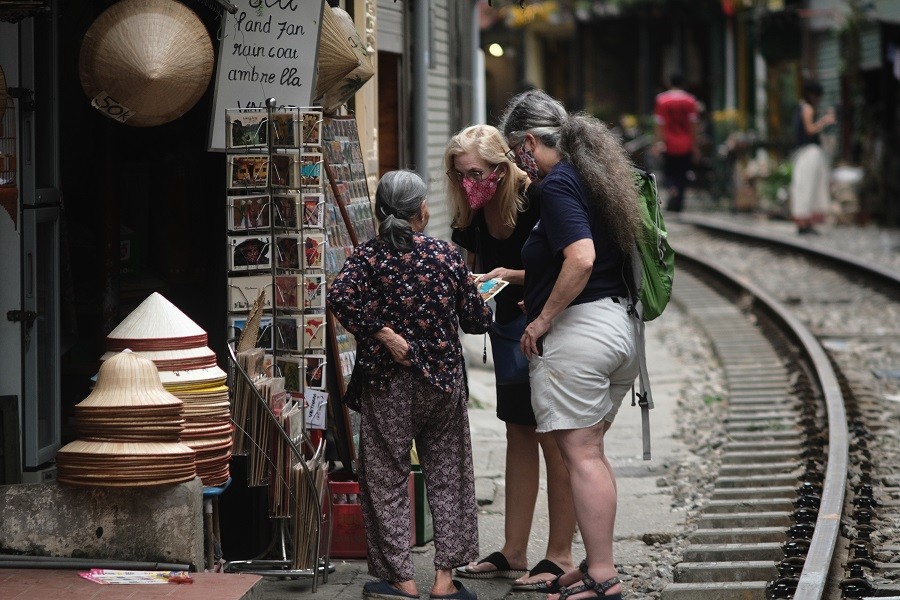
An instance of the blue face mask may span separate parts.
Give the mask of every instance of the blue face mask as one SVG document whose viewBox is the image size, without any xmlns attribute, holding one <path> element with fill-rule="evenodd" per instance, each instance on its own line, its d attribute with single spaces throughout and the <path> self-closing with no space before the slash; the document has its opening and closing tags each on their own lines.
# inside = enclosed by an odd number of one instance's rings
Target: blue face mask
<svg viewBox="0 0 900 600">
<path fill-rule="evenodd" d="M 531 181 L 537 183 L 542 179 L 539 173 L 535 159 L 531 151 L 525 149 L 525 145 L 524 142 L 515 149 L 515 162 L 529 177 Z"/>
</svg>

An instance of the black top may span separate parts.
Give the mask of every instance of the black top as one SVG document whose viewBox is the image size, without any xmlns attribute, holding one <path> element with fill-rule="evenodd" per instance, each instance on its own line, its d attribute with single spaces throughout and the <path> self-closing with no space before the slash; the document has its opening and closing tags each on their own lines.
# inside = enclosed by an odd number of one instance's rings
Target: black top
<svg viewBox="0 0 900 600">
<path fill-rule="evenodd" d="M 810 144 L 820 145 L 820 136 L 818 133 L 812 135 L 808 134 L 803 123 L 802 114 L 802 108 L 804 103 L 800 103 L 795 109 L 793 123 L 796 146 L 797 148 Z M 815 122 L 815 108 L 813 119 Z"/>
<path fill-rule="evenodd" d="M 559 276 L 564 259 L 563 250 L 572 243 L 584 239 L 593 240 L 596 255 L 590 277 L 584 288 L 569 306 L 591 302 L 605 297 L 628 296 L 623 276 L 623 254 L 612 238 L 606 224 L 597 210 L 586 187 L 572 164 L 561 160 L 541 182 L 542 211 L 541 220 L 533 230 L 522 250 L 523 262 L 525 266 L 525 302 L 529 323 L 539 316 Z"/>
<path fill-rule="evenodd" d="M 508 238 L 501 240 L 494 237 L 489 233 L 483 210 L 476 211 L 469 226 L 465 228 L 453 230 L 452 240 L 467 250 L 476 253 L 477 257 L 476 269 L 481 273 L 486 273 L 495 268 L 502 267 L 515 270 L 523 269 L 521 251 L 531 231 L 540 218 L 540 192 L 538 184 L 531 184 L 525 192 L 527 205 L 524 212 L 518 212 L 515 229 Z M 523 286 L 510 284 L 495 297 L 496 307 L 495 317 L 498 323 L 507 324 L 523 313 L 517 304 L 523 300 Z"/>
</svg>

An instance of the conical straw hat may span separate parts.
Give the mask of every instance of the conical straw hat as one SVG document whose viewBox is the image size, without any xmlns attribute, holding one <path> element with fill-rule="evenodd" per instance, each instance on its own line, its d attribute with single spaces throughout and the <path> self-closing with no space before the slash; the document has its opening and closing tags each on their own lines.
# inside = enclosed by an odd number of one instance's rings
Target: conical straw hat
<svg viewBox="0 0 900 600">
<path fill-rule="evenodd" d="M 316 85 L 315 98 L 319 97 L 343 78 L 359 66 L 360 62 L 347 40 L 343 27 L 328 5 L 325 3 L 322 18 L 318 58 L 318 71 Z"/>
<path fill-rule="evenodd" d="M 209 368 L 174 371 L 163 370 L 159 371 L 159 377 L 164 386 L 173 394 L 187 386 L 195 386 L 202 383 L 209 384 L 217 384 L 225 381 L 227 375 L 219 366 L 214 366 Z"/>
<path fill-rule="evenodd" d="M 160 371 L 171 370 L 183 370 L 216 367 L 217 356 L 207 345 L 202 347 L 175 350 L 155 351 L 139 351 L 140 355 L 151 360 Z M 100 360 L 106 361 L 117 353 L 112 351 L 104 354 Z"/>
<path fill-rule="evenodd" d="M 344 38 L 356 55 L 359 62 L 358 66 L 330 87 L 325 89 L 317 88 L 317 95 L 313 103 L 321 107 L 326 114 L 334 113 L 337 109 L 345 103 L 374 75 L 375 71 L 372 59 L 372 53 L 367 50 L 365 42 L 361 39 L 349 14 L 341 8 L 332 6 L 331 10 L 336 18 L 340 23 L 344 32 Z"/>
<path fill-rule="evenodd" d="M 133 113 L 122 122 L 135 126 L 154 126 L 174 120 L 192 108 L 207 89 L 213 69 L 214 57 L 212 43 L 203 22 L 189 8 L 174 0 L 123 0 L 114 4 L 97 18 L 84 36 L 79 57 L 79 73 L 83 89 L 91 100 L 101 94 Z"/>
<path fill-rule="evenodd" d="M 146 406 L 151 407 L 171 406 L 180 407 L 184 403 L 164 388 L 160 380 L 157 368 L 151 360 L 129 351 L 125 351 L 114 356 L 103 363 L 100 368 L 95 386 L 86 399 L 76 405 L 76 409 Z"/>
<path fill-rule="evenodd" d="M 106 337 L 107 349 L 113 351 L 119 351 L 129 348 L 135 351 L 159 351 L 194 348 L 207 346 L 207 333 L 159 293 L 155 292 L 146 299 Z"/>
</svg>

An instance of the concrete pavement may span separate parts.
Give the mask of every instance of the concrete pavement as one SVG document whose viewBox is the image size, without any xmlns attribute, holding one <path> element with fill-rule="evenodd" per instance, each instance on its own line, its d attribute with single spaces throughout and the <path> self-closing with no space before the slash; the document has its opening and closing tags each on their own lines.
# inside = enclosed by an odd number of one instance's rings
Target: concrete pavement
<svg viewBox="0 0 900 600">
<path fill-rule="evenodd" d="M 617 473 L 619 497 L 616 525 L 615 555 L 617 563 L 627 571 L 629 565 L 647 565 L 652 548 L 644 540 L 667 540 L 682 529 L 684 513 L 671 511 L 672 496 L 669 488 L 660 485 L 666 466 L 685 459 L 685 451 L 673 435 L 678 392 L 684 386 L 685 368 L 665 347 L 651 322 L 647 329 L 648 360 L 656 407 L 651 413 L 652 461 L 643 461 L 639 409 L 626 400 L 607 438 L 607 453 Z M 463 335 L 463 343 L 469 368 L 471 401 L 469 413 L 472 437 L 477 499 L 480 506 L 479 519 L 480 548 L 482 556 L 500 548 L 503 543 L 505 489 L 504 478 L 505 452 L 505 426 L 495 415 L 495 388 L 489 350 L 488 365 L 482 364 L 483 336 Z M 370 580 L 364 560 L 337 560 L 335 572 L 330 575 L 327 583 L 319 585 L 317 596 L 327 600 L 357 599 L 361 597 L 363 582 Z M 544 556 L 548 529 L 545 478 L 542 464 L 541 481 L 529 549 L 529 564 L 533 565 Z M 309 580 L 284 580 L 266 579 L 258 588 L 259 597 L 268 600 L 288 600 L 311 591 Z M 544 594 L 511 592 L 508 581 L 465 579 L 465 585 L 477 593 L 481 600 L 495 600 L 511 596 L 515 598 L 539 598 Z M 433 547 L 430 543 L 413 551 L 417 582 L 421 595 L 426 598 L 433 576 Z M 580 538 L 576 533 L 574 556 L 577 563 L 585 556 Z"/>
</svg>

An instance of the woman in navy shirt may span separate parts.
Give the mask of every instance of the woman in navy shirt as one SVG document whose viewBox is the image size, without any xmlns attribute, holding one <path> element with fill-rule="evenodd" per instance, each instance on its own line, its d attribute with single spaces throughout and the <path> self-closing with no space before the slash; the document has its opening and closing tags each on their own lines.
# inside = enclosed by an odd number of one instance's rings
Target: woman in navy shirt
<svg viewBox="0 0 900 600">
<path fill-rule="evenodd" d="M 616 503 L 615 475 L 604 453 L 604 436 L 639 370 L 637 328 L 626 285 L 627 261 L 639 231 L 638 200 L 630 163 L 618 141 L 601 122 L 584 114 L 568 114 L 560 103 L 541 90 L 531 90 L 511 99 L 499 126 L 513 149 L 532 158 L 542 176 L 541 220 L 530 235 L 522 251 L 525 274 L 524 300 L 528 323 L 521 340 L 522 351 L 529 357 L 532 400 L 538 432 L 553 432 L 568 468 L 576 515 L 587 555 L 579 568 L 556 579 L 556 586 L 563 586 L 562 597 L 621 599 L 621 588 L 612 554 Z"/>
</svg>

